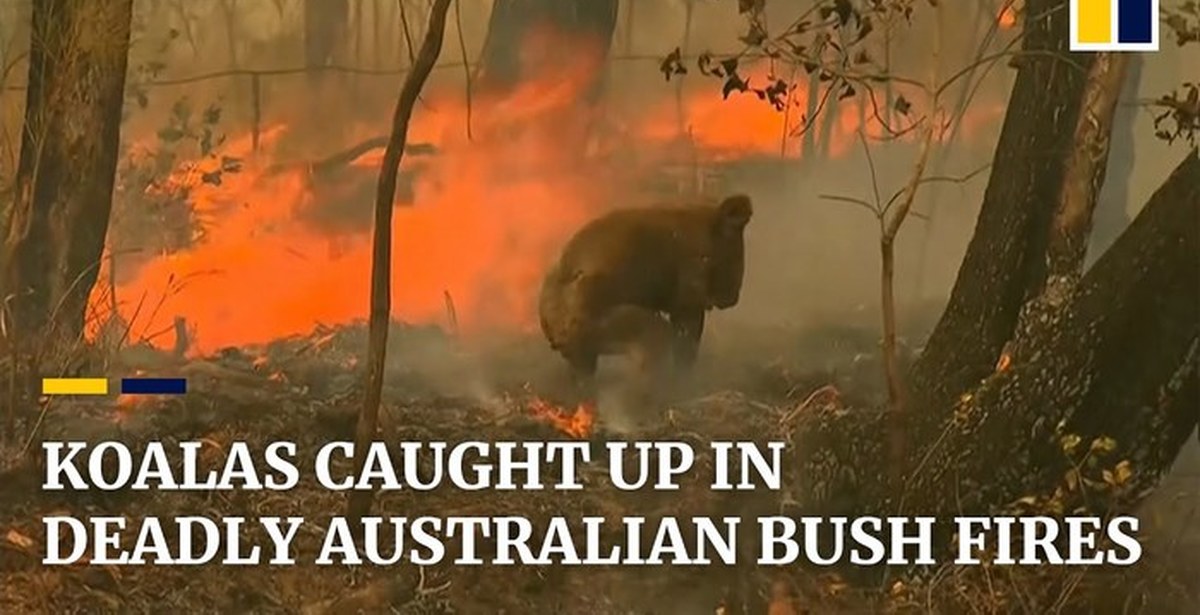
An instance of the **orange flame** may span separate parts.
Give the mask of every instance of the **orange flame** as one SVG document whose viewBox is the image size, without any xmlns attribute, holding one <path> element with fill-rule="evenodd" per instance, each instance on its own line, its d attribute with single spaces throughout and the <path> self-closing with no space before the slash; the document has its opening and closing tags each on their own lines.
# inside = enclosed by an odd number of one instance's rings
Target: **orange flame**
<svg viewBox="0 0 1200 615">
<path fill-rule="evenodd" d="M 802 139 L 795 136 L 808 95 L 804 87 L 792 90 L 788 112 L 779 112 L 753 94 L 735 94 L 725 101 L 710 81 L 677 104 L 672 94 L 650 105 L 627 125 L 639 153 L 651 153 L 637 165 L 620 156 L 595 155 L 595 110 L 578 102 L 601 64 L 598 54 L 563 54 L 562 65 L 531 75 L 511 93 L 472 100 L 470 140 L 466 133 L 467 108 L 458 88 L 428 92 L 410 127 L 409 142 L 434 144 L 437 155 L 407 158 L 401 174 L 412 182 L 411 196 L 395 210 L 392 279 L 393 318 L 412 323 L 446 323 L 446 296 L 452 297 L 458 331 L 466 337 L 485 331 L 530 332 L 537 330 L 534 300 L 542 274 L 564 240 L 585 221 L 634 193 L 626 185 L 659 166 L 683 126 L 698 148 L 716 160 L 751 154 L 799 157 Z M 183 163 L 164 182 L 188 185 L 191 210 L 209 226 L 190 248 L 118 270 L 128 277 L 116 281 L 119 316 L 134 327 L 132 339 L 163 331 L 148 342 L 162 349 L 173 347 L 174 318 L 183 318 L 191 331 L 189 355 L 204 355 L 224 347 L 252 345 L 361 320 L 367 315 L 371 264 L 370 202 L 360 196 L 341 199 L 319 196 L 306 169 L 271 171 L 289 127 L 278 124 L 261 131 L 257 153 L 250 134 L 228 140 L 219 153 L 244 160 L 242 171 L 223 175 L 218 186 L 200 181 L 212 161 Z M 811 129 L 833 158 L 854 149 L 859 131 L 882 138 L 884 130 L 859 99 L 847 98 L 824 110 L 833 115 L 826 135 L 820 118 Z M 320 221 L 333 215 L 363 220 L 367 227 L 351 230 Z M 766 67 L 745 69 L 752 85 L 759 88 L 774 80 Z M 354 160 L 354 168 L 376 169 L 381 161 L 377 150 Z M 104 284 L 95 285 L 92 310 L 105 310 Z M 968 129 L 1001 116 L 994 114 L 965 122 Z M 355 214 L 337 211 L 339 199 L 352 202 Z"/>
<path fill-rule="evenodd" d="M 536 398 L 529 402 L 529 410 L 533 416 L 550 424 L 559 431 L 574 438 L 581 439 L 589 437 L 593 430 L 596 418 L 594 405 L 589 403 L 580 403 L 573 412 L 568 412 L 564 409 L 540 398 Z"/>
<path fill-rule="evenodd" d="M 531 293 L 564 237 L 612 198 L 605 170 L 566 153 L 582 151 L 588 131 L 577 102 L 589 72 L 568 66 L 560 74 L 533 79 L 498 100 L 475 102 L 471 142 L 464 133 L 466 109 L 448 92 L 428 96 L 437 113 L 416 113 L 408 141 L 437 143 L 439 155 L 414 178 L 412 202 L 396 209 L 393 266 L 393 317 L 410 322 L 439 322 L 445 315 L 445 295 L 454 296 L 459 328 L 468 334 L 486 329 L 531 330 L 536 326 Z M 195 163 L 180 165 L 169 181 L 189 183 L 192 210 L 212 224 L 204 238 L 189 249 L 150 260 L 131 278 L 118 283 L 121 316 L 127 321 L 138 315 L 137 331 L 168 331 L 150 343 L 165 349 L 174 344 L 166 324 L 180 315 L 197 331 L 189 352 L 202 355 L 226 346 L 265 343 L 285 336 L 309 333 L 317 324 L 344 324 L 366 316 L 371 256 L 370 232 L 333 232 L 310 219 L 312 210 L 329 204 L 316 202 L 304 170 L 269 173 L 265 155 L 254 156 L 250 135 L 228 141 L 222 153 L 245 160 L 243 171 L 224 175 L 220 185 L 204 184 Z M 288 128 L 278 124 L 261 132 L 260 147 L 269 154 Z M 156 322 L 145 322 L 149 309 L 136 314 L 139 300 L 155 308 Z M 92 307 L 103 309 L 96 295 Z"/>
</svg>

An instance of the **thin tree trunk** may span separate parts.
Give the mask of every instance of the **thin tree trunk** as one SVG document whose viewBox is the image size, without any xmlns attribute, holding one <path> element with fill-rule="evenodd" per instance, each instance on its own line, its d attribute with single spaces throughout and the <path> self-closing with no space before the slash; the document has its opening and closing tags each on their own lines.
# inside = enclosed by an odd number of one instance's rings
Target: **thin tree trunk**
<svg viewBox="0 0 1200 615">
<path fill-rule="evenodd" d="M 117 161 L 132 15 L 132 0 L 36 0 L 34 6 L 25 117 L 16 181 L 16 197 L 0 255 L 0 296 L 12 296 L 12 324 L 26 339 L 72 343 L 81 336 L 88 296 L 98 277 L 110 214 Z"/>
<path fill-rule="evenodd" d="M 382 14 L 381 5 L 382 0 L 372 0 L 371 9 L 372 9 L 371 18 L 373 30 L 372 44 L 374 63 L 374 68 L 381 69 L 384 67 L 384 45 L 382 32 L 384 23 L 384 15 Z"/>
<path fill-rule="evenodd" d="M 366 8 L 366 3 L 361 0 L 353 6 L 353 25 L 349 33 L 353 37 L 354 49 L 354 64 L 356 68 L 363 68 L 363 13 Z"/>
<path fill-rule="evenodd" d="M 337 54 L 337 48 L 345 37 L 345 32 L 348 22 L 349 6 L 346 0 L 304 0 L 305 65 L 310 71 L 308 78 L 319 81 L 324 73 L 321 69 L 332 64 Z"/>
<path fill-rule="evenodd" d="M 365 465 L 367 450 L 376 435 L 382 390 L 391 307 L 391 270 L 392 216 L 399 168 L 406 144 L 409 124 L 418 96 L 437 62 L 443 46 L 446 18 L 452 0 L 435 0 L 431 9 L 427 32 L 412 69 L 406 77 L 394 111 L 391 137 L 385 149 L 376 196 L 371 281 L 368 351 L 364 403 L 357 422 L 354 460 L 355 476 L 360 475 Z M 373 498 L 372 490 L 352 491 L 349 498 L 347 515 L 353 527 L 359 527 L 358 521 L 369 513 Z"/>
<path fill-rule="evenodd" d="M 821 160 L 829 160 L 831 156 L 834 137 L 839 124 L 841 110 L 836 92 L 829 93 L 824 108 L 820 110 L 820 116 L 821 128 L 817 144 Z M 832 87 L 830 82 L 826 82 L 826 87 Z"/>
<path fill-rule="evenodd" d="M 689 121 L 684 104 L 684 92 L 685 76 L 681 76 L 675 80 L 675 92 L 678 132 L 681 137 L 685 134 Z M 695 0 L 685 0 L 684 29 L 681 44 L 681 53 L 686 58 L 690 52 L 691 44 L 691 38 L 694 16 L 694 6 Z M 632 41 L 632 4 L 627 10 L 631 12 L 627 35 Z M 632 45 L 626 52 L 633 56 Z"/>
<path fill-rule="evenodd" d="M 821 93 L 819 80 L 814 76 L 808 74 L 805 104 L 805 109 L 801 125 L 804 131 L 801 148 L 802 164 L 804 159 L 815 158 L 817 153 L 816 148 L 818 127 L 814 123 Z"/>
<path fill-rule="evenodd" d="M 237 51 L 236 38 L 237 0 L 222 0 L 222 8 L 225 24 L 227 44 L 227 50 L 229 54 L 230 66 L 235 69 L 240 68 L 239 56 Z"/>
</svg>

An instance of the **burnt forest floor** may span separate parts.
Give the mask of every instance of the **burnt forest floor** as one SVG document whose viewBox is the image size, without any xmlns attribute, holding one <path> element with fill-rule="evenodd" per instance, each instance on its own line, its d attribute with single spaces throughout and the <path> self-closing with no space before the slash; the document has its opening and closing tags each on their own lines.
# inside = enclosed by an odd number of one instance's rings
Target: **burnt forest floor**
<svg viewBox="0 0 1200 615">
<path fill-rule="evenodd" d="M 712 613 L 737 585 L 772 595 L 770 615 L 814 613 L 928 612 L 929 589 L 896 585 L 854 590 L 830 571 L 675 567 L 574 568 L 509 566 L 455 567 L 448 563 L 420 571 L 407 563 L 388 568 L 312 565 L 329 518 L 344 511 L 345 495 L 323 491 L 301 465 L 301 485 L 289 492 L 253 491 L 195 493 L 136 491 L 68 496 L 40 491 L 41 473 L 14 461 L 24 442 L 8 445 L 8 469 L 0 479 L 0 613 L 581 613 Z M 361 361 L 367 340 L 363 326 L 348 326 L 276 342 L 263 348 L 226 350 L 204 359 L 181 361 L 146 348 L 126 348 L 111 359 L 110 374 L 185 375 L 189 381 L 188 395 L 147 399 L 132 405 L 111 400 L 55 402 L 45 410 L 39 438 L 48 440 L 205 441 L 209 464 L 219 468 L 228 443 L 246 440 L 254 451 L 277 439 L 297 442 L 301 462 L 327 441 L 352 439 L 354 416 L 361 404 Z M 875 329 L 868 325 L 784 330 L 713 330 L 707 337 L 692 383 L 660 413 L 624 413 L 602 397 L 599 418 L 589 438 L 687 440 L 696 445 L 698 467 L 705 466 L 707 442 L 718 439 L 762 441 L 785 437 L 782 419 L 820 387 L 833 383 L 847 408 L 879 404 L 882 397 Z M 381 421 L 381 439 L 389 441 L 545 440 L 570 438 L 534 409 L 539 398 L 569 407 L 562 363 L 536 339 L 510 340 L 467 352 L 438 329 L 395 326 L 392 331 Z M 294 548 L 301 564 L 289 567 L 41 566 L 44 515 L 125 515 L 133 523 L 145 516 L 304 516 Z M 375 515 L 524 516 L 536 522 L 552 516 L 606 516 L 740 515 L 779 507 L 780 494 L 718 495 L 706 489 L 701 471 L 677 493 L 622 493 L 584 471 L 584 491 L 388 491 L 376 498 Z M 1054 582 L 1081 592 L 1120 587 L 1120 595 L 1171 594 L 1182 609 L 1197 588 L 1180 586 L 1180 579 L 1199 577 L 1200 492 L 1193 473 L 1190 484 L 1169 481 L 1141 517 L 1157 539 L 1137 571 L 1041 571 L 1048 575 L 1077 575 L 1078 579 Z M 1002 592 L 976 573 L 946 571 L 941 588 L 979 606 L 977 612 L 1015 612 L 1039 590 L 1011 583 Z M 1145 605 L 1114 602 L 1110 591 L 1097 590 L 1096 598 L 1069 603 L 1100 605 L 1090 612 L 1141 612 Z M 423 573 L 426 592 L 414 591 Z M 1180 537 L 1179 526 L 1191 527 L 1190 536 Z M 1038 570 L 1026 582 L 1038 583 Z"/>
</svg>

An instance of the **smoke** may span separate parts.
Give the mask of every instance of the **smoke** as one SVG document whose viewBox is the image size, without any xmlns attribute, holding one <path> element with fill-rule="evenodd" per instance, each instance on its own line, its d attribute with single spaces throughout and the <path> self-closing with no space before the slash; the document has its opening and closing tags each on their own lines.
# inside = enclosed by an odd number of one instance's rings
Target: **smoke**
<svg viewBox="0 0 1200 615">
<path fill-rule="evenodd" d="M 658 200 L 745 191 L 756 203 L 756 216 L 747 229 L 747 270 L 741 305 L 710 315 L 705 346 L 728 348 L 731 360 L 755 360 L 754 350 L 735 351 L 747 330 L 878 323 L 878 224 L 868 211 L 824 195 L 873 200 L 875 191 L 859 132 L 880 138 L 865 101 L 850 99 L 824 111 L 833 121 L 812 127 L 818 151 L 805 151 L 797 132 L 807 91 L 796 90 L 796 108 L 781 114 L 752 95 L 721 96 L 719 82 L 694 74 L 665 83 L 657 60 L 678 45 L 686 55 L 737 50 L 745 27 L 731 3 L 695 3 L 691 27 L 685 27 L 683 2 L 624 2 L 607 62 L 576 48 L 567 69 L 543 71 L 503 98 L 468 97 L 453 23 L 440 62 L 415 114 L 409 143 L 434 146 L 435 154 L 406 156 L 396 221 L 394 316 L 401 321 L 446 326 L 451 304 L 462 335 L 459 347 L 489 348 L 491 338 L 537 340 L 532 299 L 544 268 L 574 228 L 603 211 Z M 369 152 L 335 172 L 343 184 L 309 175 L 306 164 L 386 133 L 392 104 L 408 57 L 395 3 L 369 4 L 368 14 L 390 20 L 378 39 L 370 21 L 359 23 L 361 43 L 343 50 L 344 63 L 381 71 L 375 75 L 331 73 L 317 81 L 298 73 L 261 75 L 255 90 L 245 75 L 151 89 L 149 108 L 133 112 L 123 134 L 127 143 L 150 141 L 179 97 L 222 104 L 223 153 L 245 160 L 244 170 L 215 185 L 194 185 L 191 205 L 212 224 L 206 237 L 187 250 L 118 265 L 118 294 L 123 318 L 136 321 L 134 339 L 154 335 L 180 315 L 196 330 L 196 353 L 306 333 L 316 326 L 351 322 L 366 316 L 370 206 L 379 151 Z M 898 240 L 897 289 L 903 313 L 944 300 L 969 242 L 987 173 L 969 182 L 925 185 Z M 989 162 L 1003 116 L 1012 73 L 1001 64 L 970 83 L 974 94 L 955 142 L 939 144 L 931 172 L 948 177 L 963 176 Z M 163 61 L 163 78 L 181 78 L 229 69 L 222 14 L 195 8 L 186 25 L 178 15 L 148 18 L 146 36 L 189 26 L 165 55 L 144 44 L 133 62 Z M 284 2 L 281 15 L 264 1 L 236 3 L 271 41 L 239 37 L 239 62 L 251 71 L 300 66 L 299 44 L 291 40 L 300 4 Z M 423 355 L 408 355 L 449 391 L 467 388 L 485 398 L 515 376 L 461 350 L 422 347 Z M 884 200 L 907 181 L 916 151 L 911 139 L 868 140 L 877 186 Z M 1150 193 L 1170 162 L 1149 136 L 1138 139 L 1130 211 Z M 891 60 L 895 73 L 924 74 L 928 58 L 919 15 L 912 36 L 894 39 Z M 490 2 L 463 5 L 463 37 L 471 63 L 481 48 Z M 1168 50 L 1148 65 L 1141 92 L 1146 96 L 1178 80 L 1179 68 Z M 955 28 L 942 72 L 951 74 L 980 40 L 974 30 Z M 600 105 L 591 111 L 577 104 L 589 70 L 604 71 L 606 91 Z M 793 76 L 789 68 L 764 61 L 744 68 L 751 80 Z M 173 166 L 172 178 L 197 184 L 197 165 L 184 157 Z M 563 366 L 545 348 L 527 360 L 554 372 Z M 788 24 L 787 3 L 769 3 L 772 28 Z M 976 8 L 962 6 L 954 18 L 969 24 Z M 1139 117 L 1138 135 L 1148 135 L 1149 114 Z M 151 338 L 156 346 L 171 347 L 170 334 Z M 922 113 L 920 96 L 911 95 L 915 114 Z M 251 147 L 257 118 L 258 150 Z"/>
</svg>

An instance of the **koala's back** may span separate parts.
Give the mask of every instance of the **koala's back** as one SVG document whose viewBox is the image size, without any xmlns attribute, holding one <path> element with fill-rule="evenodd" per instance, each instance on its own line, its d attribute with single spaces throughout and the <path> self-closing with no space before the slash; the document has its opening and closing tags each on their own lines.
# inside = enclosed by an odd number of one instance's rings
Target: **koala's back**
<svg viewBox="0 0 1200 615">
<path fill-rule="evenodd" d="M 680 260 L 691 257 L 706 250 L 710 235 L 711 220 L 715 212 L 709 207 L 672 208 L 660 207 L 620 210 L 593 220 L 580 229 L 564 248 L 560 262 L 561 269 L 585 275 L 594 274 L 612 275 L 622 279 L 653 278 L 672 275 Z"/>
</svg>

